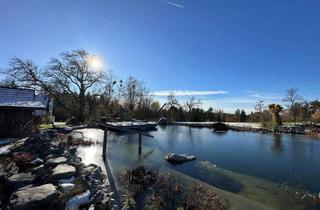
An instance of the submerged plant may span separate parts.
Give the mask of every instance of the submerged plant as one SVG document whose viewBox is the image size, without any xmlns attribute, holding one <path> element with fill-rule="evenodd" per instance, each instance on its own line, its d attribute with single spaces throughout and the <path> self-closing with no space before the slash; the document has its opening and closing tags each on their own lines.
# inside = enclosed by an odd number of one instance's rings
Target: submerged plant
<svg viewBox="0 0 320 210">
<path fill-rule="evenodd" d="M 225 209 L 225 204 L 218 194 L 199 183 L 195 182 L 190 185 L 185 182 L 181 178 L 169 173 L 158 172 L 144 167 L 140 167 L 128 170 L 119 177 L 120 184 L 124 190 L 123 203 L 124 209 L 134 209 L 138 206 L 147 210 L 165 210 L 169 209 L 176 210 L 205 210 L 209 209 L 216 210 L 221 210 Z"/>
<path fill-rule="evenodd" d="M 136 207 L 136 203 L 134 199 L 130 193 L 129 193 L 123 196 L 123 205 L 122 210 L 134 210 Z"/>
</svg>

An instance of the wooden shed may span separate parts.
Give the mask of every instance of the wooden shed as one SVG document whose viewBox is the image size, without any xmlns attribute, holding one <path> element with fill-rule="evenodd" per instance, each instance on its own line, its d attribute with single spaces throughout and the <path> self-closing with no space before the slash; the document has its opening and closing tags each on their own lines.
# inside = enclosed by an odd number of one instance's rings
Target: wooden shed
<svg viewBox="0 0 320 210">
<path fill-rule="evenodd" d="M 35 113 L 41 111 L 46 111 L 48 106 L 44 104 L 43 101 L 37 101 L 36 98 L 35 90 L 18 88 L 4 87 L 0 87 L 0 138 L 9 137 L 19 137 L 27 135 L 31 132 L 30 128 L 32 128 L 35 123 L 36 115 Z"/>
</svg>

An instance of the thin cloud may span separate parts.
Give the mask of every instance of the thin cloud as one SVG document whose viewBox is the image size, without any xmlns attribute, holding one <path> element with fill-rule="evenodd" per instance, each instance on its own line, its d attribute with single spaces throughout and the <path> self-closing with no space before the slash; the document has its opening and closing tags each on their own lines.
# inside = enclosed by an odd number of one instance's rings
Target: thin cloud
<svg viewBox="0 0 320 210">
<path fill-rule="evenodd" d="M 176 7 L 181 8 L 182 8 L 183 10 L 184 6 L 170 1 L 164 0 L 160 0 L 163 2 L 171 5 Z"/>
<path fill-rule="evenodd" d="M 251 96 L 254 96 L 252 97 L 263 99 L 271 99 L 269 100 L 281 99 L 282 97 L 281 95 L 277 94 L 267 94 L 269 95 L 263 94 L 255 94 Z"/>
<path fill-rule="evenodd" d="M 173 94 L 176 96 L 198 96 L 213 95 L 226 94 L 230 93 L 228 91 L 216 90 L 203 91 L 187 90 L 163 90 L 161 91 L 156 91 L 152 93 L 152 95 L 157 96 L 167 96 L 171 94 Z"/>
</svg>

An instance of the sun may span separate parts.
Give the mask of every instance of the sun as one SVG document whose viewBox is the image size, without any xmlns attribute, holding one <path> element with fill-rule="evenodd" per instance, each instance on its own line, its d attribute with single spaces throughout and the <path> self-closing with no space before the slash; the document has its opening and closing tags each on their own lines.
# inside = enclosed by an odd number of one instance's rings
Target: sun
<svg viewBox="0 0 320 210">
<path fill-rule="evenodd" d="M 96 56 L 90 56 L 88 59 L 88 61 L 89 71 L 96 72 L 100 72 L 102 71 L 103 63 L 101 59 Z"/>
</svg>

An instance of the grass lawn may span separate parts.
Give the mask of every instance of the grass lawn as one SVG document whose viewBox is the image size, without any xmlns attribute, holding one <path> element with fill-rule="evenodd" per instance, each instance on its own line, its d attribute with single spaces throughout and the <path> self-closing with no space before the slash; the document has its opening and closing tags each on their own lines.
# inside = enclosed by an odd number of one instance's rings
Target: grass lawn
<svg viewBox="0 0 320 210">
<path fill-rule="evenodd" d="M 43 130 L 53 128 L 52 124 L 41 124 L 39 127 L 40 130 Z M 64 122 L 56 122 L 54 123 L 55 127 L 58 127 L 63 128 L 61 127 L 66 127 L 66 123 Z"/>
</svg>

